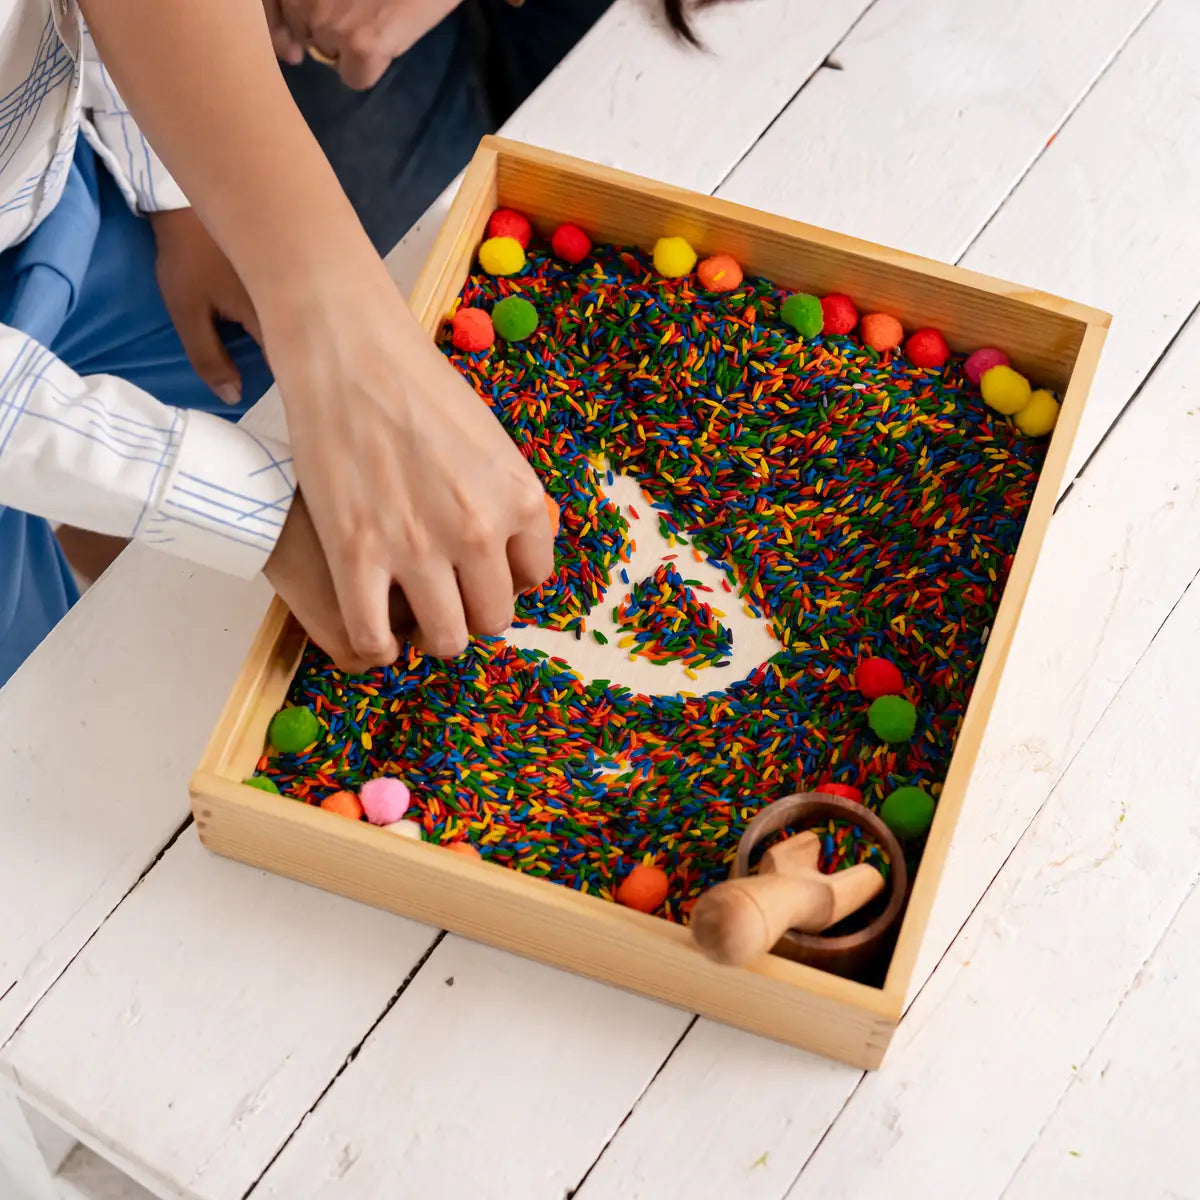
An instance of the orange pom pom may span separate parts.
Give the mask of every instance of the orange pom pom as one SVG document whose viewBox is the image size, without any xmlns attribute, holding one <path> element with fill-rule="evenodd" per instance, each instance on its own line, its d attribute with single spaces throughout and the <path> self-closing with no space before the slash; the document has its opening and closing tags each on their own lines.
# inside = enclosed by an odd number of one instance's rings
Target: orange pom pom
<svg viewBox="0 0 1200 1200">
<path fill-rule="evenodd" d="M 741 267 L 733 257 L 727 254 L 716 254 L 701 261 L 697 269 L 698 278 L 702 286 L 709 291 L 720 293 L 730 291 L 740 286 L 743 280 L 743 273 Z"/>
<path fill-rule="evenodd" d="M 354 793 L 347 791 L 339 791 L 328 796 L 321 802 L 320 807 L 325 810 L 351 819 L 358 820 L 363 816 L 363 808 L 358 798 Z"/>
<path fill-rule="evenodd" d="M 880 353 L 886 352 L 897 348 L 903 340 L 903 327 L 898 319 L 888 313 L 871 313 L 862 317 L 859 329 L 863 343 Z"/>
<path fill-rule="evenodd" d="M 662 905 L 669 891 L 669 878 L 662 869 L 656 866 L 636 865 L 616 891 L 616 899 L 620 903 L 644 913 L 652 913 Z"/>
<path fill-rule="evenodd" d="M 448 850 L 468 858 L 477 859 L 481 859 L 481 854 L 473 845 L 465 841 L 459 841 L 446 846 Z"/>
<path fill-rule="evenodd" d="M 549 494 L 545 494 L 544 499 L 553 534 L 557 536 L 560 526 L 560 511 L 558 505 Z"/>
</svg>

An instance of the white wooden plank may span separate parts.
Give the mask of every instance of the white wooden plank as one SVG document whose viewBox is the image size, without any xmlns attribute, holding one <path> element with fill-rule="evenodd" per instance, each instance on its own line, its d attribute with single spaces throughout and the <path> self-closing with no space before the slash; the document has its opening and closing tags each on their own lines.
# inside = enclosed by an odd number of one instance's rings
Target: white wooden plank
<svg viewBox="0 0 1200 1200">
<path fill-rule="evenodd" d="M 1200 781 L 1200 745 L 1194 735 L 1194 713 L 1200 701 L 1200 587 L 1192 586 L 1154 641 L 906 1016 L 883 1072 L 866 1076 L 787 1196 L 792 1200 L 889 1194 L 902 1198 L 934 1195 L 988 1197 L 1000 1195 L 1134 979 L 1195 883 L 1200 840 L 1194 797 Z M 1159 1195 L 1154 1186 L 1144 1191 L 1127 1163 L 1114 1196 Z"/>
<path fill-rule="evenodd" d="M 1058 1199 L 1121 1200 L 1129 1196 L 1152 1196 L 1175 1200 L 1193 1200 L 1200 1195 L 1200 1168 L 1193 1147 L 1197 1114 L 1200 1110 L 1200 1024 L 1195 1019 L 1194 999 L 1200 992 L 1200 890 L 1194 886 L 1163 940 L 1133 981 L 1118 1011 L 1090 1056 L 1073 1071 L 1061 1102 L 1004 1193 L 1006 1200 L 1039 1200 L 1050 1195 Z"/>
<path fill-rule="evenodd" d="M 941 888 L 916 977 L 918 986 L 929 974 L 1021 833 L 1054 786 L 1200 563 L 1200 540 L 1195 538 L 1197 429 L 1186 392 L 1200 360 L 1200 328 L 1192 328 L 1121 427 L 1117 445 L 1105 448 L 1055 517 Z M 761 1091 L 740 1068 L 749 1041 L 733 1031 L 716 1031 L 699 1022 L 596 1166 L 580 1198 L 618 1193 L 621 1185 L 644 1188 L 647 1195 L 670 1195 L 681 1170 L 686 1183 L 736 1170 L 761 1138 L 759 1113 L 767 1109 L 803 1129 L 821 1129 L 851 1090 L 803 1089 L 793 1079 Z M 1053 227 L 1057 241 L 1042 239 L 1037 214 L 1062 212 L 1077 198 L 1076 178 L 1102 178 L 1106 163 L 1129 162 L 1135 173 L 1142 169 L 1151 94 L 1139 92 L 1128 121 L 1119 120 L 1123 88 L 1142 89 L 1145 63 L 1158 63 L 1159 118 L 1191 131 L 1198 97 L 1186 65 L 1169 53 L 1176 31 L 1195 28 L 1197 13 L 1170 0 L 1141 29 L 1038 166 L 1009 202 L 1025 211 L 1028 246 L 1016 224 L 985 235 L 966 263 L 1023 281 L 1040 268 L 1053 244 L 1068 245 L 1069 218 Z M 1111 290 L 1153 292 L 1160 277 L 1166 294 L 1179 289 L 1174 243 L 1151 255 L 1125 255 L 1122 234 L 1141 240 L 1137 198 L 1130 195 L 1127 208 L 1103 205 L 1103 262 Z M 695 1156 L 681 1169 L 669 1150 L 674 1126 L 720 1129 L 730 1155 Z M 1089 280 L 1094 259 L 1064 252 L 1055 260 L 1063 275 L 1044 274 L 1031 282 L 1070 295 Z M 770 1148 L 768 1161 L 797 1172 L 819 1138 L 787 1136 Z M 1122 363 L 1152 362 L 1160 346 L 1142 330 L 1118 330 Z M 752 1197 L 774 1195 L 765 1176 L 753 1172 L 737 1194 Z M 1200 161 L 1200 135 L 1188 132 L 1183 156 Z M 701 1070 L 714 1086 L 699 1090 L 690 1083 Z M 1180 250 L 1187 272 L 1200 266 Z M 1075 218 L 1090 228 L 1091 215 Z M 1079 124 L 1080 138 L 1066 137 Z"/>
<path fill-rule="evenodd" d="M 629 1102 L 646 1084 L 679 1035 L 681 1014 L 664 1006 L 449 936 L 444 940 L 256 1188 L 254 1199 L 327 1200 L 338 1198 L 429 1196 L 444 1200 L 562 1200 L 628 1110 Z"/>
<path fill-rule="evenodd" d="M 55 1181 L 61 1200 L 155 1200 L 154 1194 L 128 1177 L 85 1146 L 78 1145 L 64 1164 Z"/>
<path fill-rule="evenodd" d="M 100 582 L 0 695 L 0 727 L 13 732 L 0 771 L 0 910 L 38 894 L 39 906 L 0 930 L 0 1044 L 152 860 L 186 816 L 186 781 L 264 611 L 267 589 L 239 583 L 136 547 Z M 766 0 L 740 9 L 736 21 L 714 11 L 701 19 L 717 55 L 688 52 L 667 38 L 637 0 L 624 0 L 607 13 L 572 58 L 569 77 L 554 77 L 524 106 L 507 131 L 543 144 L 572 147 L 633 169 L 650 169 L 638 141 L 625 153 L 631 125 L 644 129 L 654 114 L 654 174 L 709 191 L 864 7 L 868 0 Z M 713 78 L 736 79 L 747 63 L 757 64 L 755 98 L 731 102 L 735 89 L 709 86 Z M 273 391 L 249 418 L 249 425 L 266 433 L 282 430 L 282 410 Z M 425 254 L 399 249 L 388 262 L 403 287 L 409 287 Z M 436 226 L 425 219 L 416 237 L 431 238 Z"/>
<path fill-rule="evenodd" d="M 783 1195 L 863 1072 L 702 1019 L 697 1022 L 650 1087 L 574 1196 L 579 1200 L 774 1200 Z"/>
<path fill-rule="evenodd" d="M 187 776 L 199 757 L 266 606 L 269 591 L 264 583 L 244 584 L 136 547 L 90 591 L 87 597 L 0 693 L 0 726 L 5 732 L 4 756 L 0 764 L 0 911 L 22 915 L 0 925 L 0 994 L 13 982 L 0 1004 L 0 1044 L 187 818 Z"/>
<path fill-rule="evenodd" d="M 667 173 L 661 168 L 661 163 L 658 169 L 652 170 L 650 173 L 662 175 Z M 632 164 L 621 164 L 624 165 L 634 165 Z"/>
<path fill-rule="evenodd" d="M 1056 787 L 1200 565 L 1200 493 L 1194 465 L 1200 458 L 1200 416 L 1190 416 L 1189 389 L 1200 360 L 1200 320 L 1193 323 L 1052 521 L 1038 570 L 942 882 L 915 977 L 915 987 L 926 980 L 1023 832 Z M 786 1124 L 787 1134 L 762 1148 L 782 1172 L 798 1173 L 857 1082 L 857 1073 L 809 1086 L 811 1068 L 798 1065 L 794 1075 L 752 1077 L 742 1069 L 744 1056 L 753 1052 L 751 1039 L 729 1030 L 710 1038 L 702 1020 L 682 1044 L 599 1161 L 579 1200 L 620 1196 L 623 1188 L 640 1188 L 646 1196 L 671 1197 L 680 1168 L 662 1148 L 670 1128 L 721 1128 L 721 1146 L 699 1145 L 683 1176 L 688 1183 L 735 1170 L 763 1139 L 763 1112 Z M 779 1194 L 752 1172 L 737 1194 L 747 1200 L 767 1200 Z M 1020 1104 L 1011 1091 L 1000 1091 L 995 1104 Z M 709 1085 L 699 1090 L 690 1082 L 702 1070 Z M 896 1047 L 881 1072 L 890 1078 Z"/>
<path fill-rule="evenodd" d="M 186 781 L 261 616 L 266 590 L 206 573 L 146 551 L 133 550 L 100 582 L 0 697 L 0 726 L 14 731 L 14 751 L 0 781 L 0 815 L 8 836 L 0 843 L 0 902 L 30 915 L 0 929 L 0 996 L 14 982 L 0 1006 L 0 1044 L 69 962 L 186 816 Z M 626 97 L 653 110 L 665 129 L 687 132 L 679 141 L 655 142 L 654 173 L 708 190 L 864 6 L 860 3 L 763 3 L 743 9 L 736 23 L 712 13 L 705 26 L 721 57 L 685 53 L 645 29 L 639 6 L 631 0 L 606 16 L 572 66 L 577 73 L 599 72 L 655 46 L 655 70 L 613 80 L 607 93 L 591 85 L 565 109 L 554 87 L 525 106 L 511 132 L 551 146 L 565 132 L 591 131 L 590 153 L 636 170 L 650 163 L 622 153 L 630 121 Z M 174 1125 L 156 1142 L 157 1123 L 143 1123 L 142 1077 L 96 1044 L 91 1070 L 108 1080 L 104 1111 L 81 1112 L 99 1137 L 140 1128 L 138 1151 L 152 1179 L 180 1178 L 211 1154 L 218 1167 L 229 1162 L 220 1144 L 231 1133 L 214 1120 L 196 1127 L 186 1164 Z M 286 1050 L 250 1032 L 229 1049 L 249 1073 L 289 1058 L 318 1063 L 341 1049 L 340 1025 L 331 1037 L 321 1023 L 295 1035 Z M 290 886 L 235 871 L 222 884 L 231 912 L 252 913 L 268 940 L 308 937 L 291 914 L 257 906 L 258 889 Z M 181 1002 L 175 1009 L 145 1012 L 135 1041 L 162 1045 L 187 1045 L 194 1006 Z M 751 104 L 726 104 L 731 91 L 703 87 L 727 60 L 735 66 L 752 60 L 767 79 Z M 253 963 L 233 951 L 206 962 L 213 994 L 237 996 Z M 244 1113 L 238 1148 L 262 1167 L 278 1143 L 270 1122 Z M 187 948 L 209 944 L 208 915 L 199 908 L 176 914 L 179 961 L 194 961 Z M 250 417 L 251 426 L 272 433 L 283 424 L 274 393 Z M 388 260 L 394 274 L 407 287 L 424 254 L 401 249 Z M 73 1045 L 91 998 L 62 1010 L 62 1037 Z M 374 996 L 351 972 L 346 975 L 351 1007 Z M 135 948 L 118 926 L 96 953 Z M 66 990 L 82 979 L 112 997 L 81 965 L 63 981 Z M 151 980 L 155 959 L 138 957 L 135 976 Z M 171 1074 L 166 1061 L 155 1064 L 170 1085 L 192 1077 Z M 30 1076 L 38 1076 L 37 1056 L 26 1041 Z M 722 137 L 701 137 L 701 130 L 721 123 Z M 169 854 L 163 863 L 173 872 L 177 858 Z M 417 237 L 433 232 L 427 220 Z"/>
<path fill-rule="evenodd" d="M 241 1195 L 393 996 L 432 938 L 429 928 L 215 857 L 203 849 L 190 828 L 83 951 L 2 1052 L 0 1068 L 37 1102 L 61 1112 L 97 1145 L 118 1147 L 126 1160 L 190 1197 L 219 1200 Z M 233 964 L 237 981 L 220 966 Z"/>
<path fill-rule="evenodd" d="M 505 125 L 504 135 L 707 193 L 724 178 L 873 0 L 756 0 L 751 4 L 725 4 L 694 13 L 694 27 L 709 51 L 700 54 L 667 32 L 658 0 L 626 0 L 613 5 L 590 35 Z"/>
<path fill-rule="evenodd" d="M 1115 316 L 1067 473 L 1068 480 L 1075 475 L 1192 310 L 1200 303 L 1200 236 L 1194 216 L 1200 190 L 1200 95 L 1195 82 L 1195 47 L 1200 45 L 1200 7 L 1186 0 L 1164 0 L 1134 36 L 962 260 L 964 265 L 1101 307 Z"/>
<path fill-rule="evenodd" d="M 716 1054 L 711 1078 L 720 1077 L 721 1085 L 700 1091 L 691 1084 L 704 1065 L 692 1061 L 690 1036 L 656 1082 L 652 1090 L 583 1187 L 581 1196 L 620 1194 L 629 1186 L 648 1196 L 680 1195 L 705 1193 L 705 1181 L 720 1178 L 736 1182 L 739 1195 L 778 1195 L 775 1177 L 760 1166 L 746 1172 L 745 1165 L 775 1159 L 779 1178 L 801 1165 L 850 1087 L 802 1088 L 794 1075 L 780 1081 L 777 1095 L 754 1087 L 742 1068 L 741 1057 L 750 1039 L 730 1031 L 717 1031 L 712 1040 L 728 1043 L 730 1058 L 722 1063 Z M 675 1144 L 668 1129 L 721 1128 L 720 1142 L 703 1144 L 683 1166 L 669 1148 Z M 782 1104 L 789 1130 L 783 1145 L 766 1146 L 760 1113 L 776 1110 L 775 1100 Z M 1005 853 L 1046 793 L 1042 792 L 1019 823 L 1013 820 Z M 643 1110 L 651 1114 L 640 1127 L 646 1136 L 630 1137 Z M 978 889 L 959 913 L 958 920 L 978 895 Z M 630 1157 L 621 1162 L 622 1147 L 630 1147 Z M 1153 627 L 1141 626 L 1147 641 Z M 615 1164 L 610 1175 L 605 1163 L 611 1158 Z M 1029 697 L 1022 695 L 1018 703 L 1024 708 Z M 696 1120 L 696 1108 L 703 1108 L 703 1117 Z M 1095 614 L 1102 619 L 1105 611 L 1098 606 Z M 1119 681 L 1113 679 L 1109 697 Z M 805 1133 L 791 1137 L 797 1127 Z M 735 1102 L 725 1102 L 731 1092 Z M 750 1155 L 749 1148 L 763 1146 Z M 854 1077 L 845 1074 L 843 1084 Z"/>
<path fill-rule="evenodd" d="M 0 1084 L 0 1196 L 14 1200 L 58 1200 L 52 1172 L 43 1150 L 30 1125 L 26 1109 L 10 1087 Z"/>
<path fill-rule="evenodd" d="M 1063 0 L 1049 5 L 1040 0 L 879 0 L 838 48 L 835 58 L 842 70 L 820 70 L 721 188 L 726 197 L 888 245 L 950 261 L 956 260 L 1156 0 Z"/>
</svg>

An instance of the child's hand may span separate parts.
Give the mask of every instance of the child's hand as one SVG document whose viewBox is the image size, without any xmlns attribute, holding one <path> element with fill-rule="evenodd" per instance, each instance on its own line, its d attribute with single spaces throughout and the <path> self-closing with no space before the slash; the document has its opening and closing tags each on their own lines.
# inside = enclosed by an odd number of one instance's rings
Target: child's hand
<svg viewBox="0 0 1200 1200">
<path fill-rule="evenodd" d="M 264 569 L 265 576 L 313 641 L 331 658 L 339 669 L 351 673 L 362 673 L 372 665 L 355 652 L 342 619 L 332 578 L 302 493 L 297 491 L 275 548 Z"/>
<path fill-rule="evenodd" d="M 222 343 L 215 323 L 221 319 L 239 323 L 262 345 L 261 332 L 252 302 L 231 265 L 191 208 L 148 214 L 157 242 L 157 279 L 164 302 L 195 371 L 224 403 L 236 406 L 241 400 L 240 374 Z"/>
</svg>

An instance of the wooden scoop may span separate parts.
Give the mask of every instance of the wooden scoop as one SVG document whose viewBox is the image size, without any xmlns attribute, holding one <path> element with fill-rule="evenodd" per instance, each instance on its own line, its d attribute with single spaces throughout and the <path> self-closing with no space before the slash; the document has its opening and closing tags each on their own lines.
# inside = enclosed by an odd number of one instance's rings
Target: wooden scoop
<svg viewBox="0 0 1200 1200">
<path fill-rule="evenodd" d="M 858 976 L 886 949 L 909 894 L 906 865 L 898 839 L 873 811 L 845 798 L 819 793 L 799 793 L 770 803 L 751 820 L 741 839 L 729 879 L 701 896 L 691 914 L 690 927 L 698 948 L 717 962 L 737 965 L 751 963 L 768 952 L 845 976 Z M 847 821 L 857 826 L 886 853 L 890 864 L 888 881 L 869 863 L 824 876 L 817 868 L 821 841 L 812 828 L 766 849 L 757 875 L 750 874 L 751 855 L 764 841 L 786 829 L 817 825 L 832 819 Z M 886 898 L 860 928 L 833 936 L 823 932 L 877 898 L 886 886 Z"/>
<path fill-rule="evenodd" d="M 697 944 L 712 960 L 730 965 L 743 965 L 767 954 L 789 928 L 808 934 L 820 934 L 877 897 L 885 888 L 884 876 L 872 865 L 863 863 L 827 876 L 819 871 L 821 838 L 810 829 L 775 845 L 764 853 L 757 875 L 731 879 L 717 885 L 699 898 L 689 922 Z"/>
</svg>

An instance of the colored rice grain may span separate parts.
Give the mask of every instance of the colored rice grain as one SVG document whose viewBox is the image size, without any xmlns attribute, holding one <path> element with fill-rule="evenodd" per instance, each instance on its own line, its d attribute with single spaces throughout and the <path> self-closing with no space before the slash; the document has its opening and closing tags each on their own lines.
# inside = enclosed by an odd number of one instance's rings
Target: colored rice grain
<svg viewBox="0 0 1200 1200">
<path fill-rule="evenodd" d="M 763 804 L 833 777 L 859 788 L 871 809 L 896 787 L 914 785 L 938 794 L 1045 452 L 984 406 L 954 358 L 940 371 L 910 367 L 899 350 L 882 357 L 850 337 L 823 336 L 801 343 L 777 316 L 785 292 L 758 278 L 725 294 L 696 291 L 689 278 L 663 279 L 640 252 L 599 246 L 581 269 L 532 247 L 519 290 L 539 308 L 540 328 L 531 338 L 474 357 L 443 347 L 517 442 L 562 510 L 557 574 L 518 609 L 521 621 L 579 631 L 628 556 L 628 525 L 601 493 L 607 470 L 635 476 L 655 506 L 659 522 L 727 575 L 750 610 L 770 621 L 783 649 L 723 691 L 697 696 L 641 696 L 601 680 L 586 684 L 565 662 L 483 637 L 455 662 L 426 659 L 412 650 L 393 668 L 347 678 L 310 647 L 286 702 L 313 707 L 323 734 L 307 753 L 275 756 L 259 765 L 289 796 L 311 802 L 380 774 L 401 774 L 413 792 L 412 816 L 434 842 L 468 839 L 491 861 L 608 897 L 634 864 L 651 856 L 671 877 L 666 914 L 682 920 L 701 890 L 725 877 L 743 828 Z M 871 733 L 853 677 L 856 664 L 873 655 L 897 664 L 923 717 L 918 737 L 889 747 Z M 462 303 L 488 309 L 516 286 L 506 278 L 475 274 L 463 288 Z M 849 831 L 824 856 L 828 868 L 870 860 L 872 849 Z"/>
<path fill-rule="evenodd" d="M 701 601 L 671 563 L 663 563 L 652 575 L 634 585 L 625 601 L 618 608 L 618 626 L 628 635 L 619 642 L 621 647 L 638 656 L 661 662 L 679 661 L 689 668 L 702 668 L 725 660 L 732 651 L 732 635 L 715 616 L 710 605 Z"/>
</svg>

